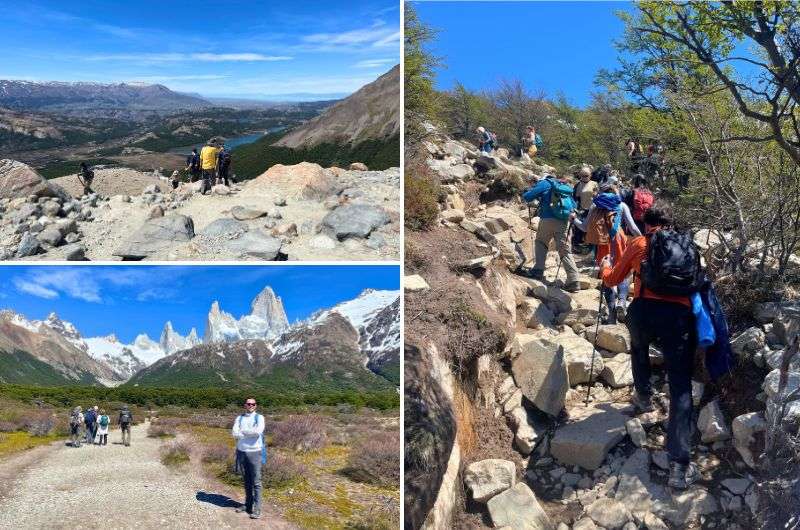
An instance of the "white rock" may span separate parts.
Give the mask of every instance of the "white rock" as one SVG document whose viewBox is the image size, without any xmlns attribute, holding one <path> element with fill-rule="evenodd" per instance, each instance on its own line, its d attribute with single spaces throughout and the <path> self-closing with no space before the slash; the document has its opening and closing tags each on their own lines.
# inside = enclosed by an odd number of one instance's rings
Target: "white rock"
<svg viewBox="0 0 800 530">
<path fill-rule="evenodd" d="M 646 433 L 639 419 L 637 418 L 632 418 L 626 422 L 626 430 L 631 440 L 635 446 L 640 447 L 646 443 L 647 439 Z"/>
<path fill-rule="evenodd" d="M 513 462 L 501 459 L 486 459 L 467 465 L 464 475 L 464 483 L 470 491 L 474 500 L 483 504 L 497 494 L 513 486 L 516 482 L 516 468 Z"/>
<path fill-rule="evenodd" d="M 717 400 L 710 402 L 700 411 L 697 422 L 698 428 L 701 434 L 701 440 L 706 443 L 730 439 L 731 434 Z"/>
<path fill-rule="evenodd" d="M 406 275 L 403 280 L 404 290 L 413 292 L 426 290 L 430 288 L 426 281 L 419 275 Z"/>
</svg>

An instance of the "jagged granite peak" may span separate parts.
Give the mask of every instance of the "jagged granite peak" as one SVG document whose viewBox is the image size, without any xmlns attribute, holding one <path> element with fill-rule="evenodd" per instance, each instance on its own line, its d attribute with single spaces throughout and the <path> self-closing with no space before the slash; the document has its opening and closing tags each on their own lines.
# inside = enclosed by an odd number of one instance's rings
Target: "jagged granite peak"
<svg viewBox="0 0 800 530">
<path fill-rule="evenodd" d="M 258 338 L 267 339 L 276 337 L 290 326 L 280 297 L 275 294 L 271 287 L 267 286 L 254 298 L 251 304 L 251 313 L 242 317 L 238 322 L 240 334 L 243 338 Z"/>
<path fill-rule="evenodd" d="M 187 343 L 187 339 L 174 330 L 171 321 L 167 321 L 161 334 L 159 344 L 162 350 L 168 355 L 177 351 L 190 347 Z"/>
<path fill-rule="evenodd" d="M 196 346 L 202 343 L 202 341 L 199 337 L 196 328 L 192 327 L 189 334 L 186 338 L 186 347 L 189 348 Z"/>
<path fill-rule="evenodd" d="M 242 339 L 237 320 L 230 314 L 220 309 L 218 301 L 214 301 L 211 306 L 207 319 L 206 327 L 203 343 L 230 342 Z"/>
</svg>

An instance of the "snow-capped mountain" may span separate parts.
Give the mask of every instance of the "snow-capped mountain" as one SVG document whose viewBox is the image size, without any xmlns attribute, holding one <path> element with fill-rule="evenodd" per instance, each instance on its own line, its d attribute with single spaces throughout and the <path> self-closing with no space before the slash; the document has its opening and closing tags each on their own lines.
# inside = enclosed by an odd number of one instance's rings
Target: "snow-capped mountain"
<svg viewBox="0 0 800 530">
<path fill-rule="evenodd" d="M 166 356 L 175 352 L 195 346 L 201 343 L 197 335 L 196 329 L 192 328 L 188 336 L 184 337 L 173 329 L 171 321 L 167 321 L 160 337 L 159 346 Z"/>
<path fill-rule="evenodd" d="M 88 349 L 87 353 L 96 360 L 107 365 L 123 378 L 126 380 L 148 365 L 140 356 L 144 352 L 133 345 L 127 345 L 120 343 L 115 334 L 104 337 L 97 337 L 82 339 Z"/>
<path fill-rule="evenodd" d="M 231 342 L 244 339 L 272 339 L 277 337 L 289 327 L 288 320 L 281 299 L 277 297 L 271 287 L 267 286 L 255 297 L 251 304 L 251 312 L 237 320 L 231 314 L 221 310 L 218 302 L 214 301 L 208 314 L 204 339 L 204 343 Z"/>
<path fill-rule="evenodd" d="M 371 369 L 377 371 L 387 363 L 395 360 L 399 362 L 399 354 L 401 341 L 400 332 L 399 305 L 400 291 L 366 289 L 355 299 L 341 303 L 328 310 L 317 313 L 311 320 L 316 321 L 326 318 L 332 312 L 338 313 L 346 318 L 359 333 L 361 348 L 367 359 L 367 366 Z"/>
</svg>

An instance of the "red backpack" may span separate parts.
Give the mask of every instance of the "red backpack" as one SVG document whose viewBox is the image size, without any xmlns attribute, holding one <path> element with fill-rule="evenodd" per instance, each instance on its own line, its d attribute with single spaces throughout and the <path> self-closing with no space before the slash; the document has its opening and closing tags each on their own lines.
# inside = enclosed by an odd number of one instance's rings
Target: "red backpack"
<svg viewBox="0 0 800 530">
<path fill-rule="evenodd" d="M 638 188 L 633 191 L 633 207 L 632 216 L 635 221 L 642 221 L 644 213 L 654 204 L 654 196 L 650 190 L 643 188 Z"/>
</svg>

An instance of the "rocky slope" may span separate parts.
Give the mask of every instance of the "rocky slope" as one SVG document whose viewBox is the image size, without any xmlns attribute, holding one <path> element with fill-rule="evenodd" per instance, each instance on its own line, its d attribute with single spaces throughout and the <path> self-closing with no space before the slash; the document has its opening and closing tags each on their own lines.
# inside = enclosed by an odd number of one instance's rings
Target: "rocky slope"
<svg viewBox="0 0 800 530">
<path fill-rule="evenodd" d="M 324 169 L 314 164 L 303 163 L 293 166 L 275 165 L 258 178 L 230 187 L 218 185 L 210 195 L 199 195 L 199 183 L 183 183 L 174 191 L 163 176 L 137 173 L 136 179 L 118 169 L 98 170 L 93 187 L 98 193 L 74 199 L 58 182 L 46 181 L 31 168 L 19 162 L 0 160 L 0 259 L 92 260 L 147 259 L 170 260 L 345 260 L 374 260 L 397 259 L 399 255 L 399 170 L 371 171 Z M 72 193 L 78 194 L 76 181 L 67 186 Z M 77 181 L 76 176 L 63 179 Z"/>
<path fill-rule="evenodd" d="M 398 65 L 375 81 L 366 85 L 350 96 L 337 103 L 320 115 L 287 134 L 274 145 L 292 148 L 312 147 L 321 143 L 340 144 L 356 144 L 366 140 L 385 139 L 399 134 L 400 116 L 399 104 L 400 100 L 400 69 Z"/>
<path fill-rule="evenodd" d="M 533 181 L 553 168 L 509 158 L 503 150 L 489 160 L 479 156 L 472 145 L 453 141 L 429 126 L 429 139 L 421 145 L 425 165 L 444 187 L 437 226 L 426 232 L 406 231 L 407 253 L 405 287 L 406 353 L 420 368 L 406 372 L 406 529 L 506 527 L 511 529 L 668 528 L 753 528 L 771 498 L 762 462 L 764 433 L 782 424 L 795 433 L 800 416 L 800 358 L 789 345 L 800 328 L 800 312 L 795 301 L 756 305 L 754 316 L 761 324 L 733 338 L 732 345 L 742 366 L 731 378 L 745 373 L 753 383 L 736 382 L 738 395 L 710 383 L 698 372 L 692 388 L 699 436 L 693 458 L 702 473 L 701 481 L 684 492 L 671 491 L 666 485 L 667 465 L 664 449 L 669 398 L 661 352 L 651 349 L 657 406 L 654 413 L 639 415 L 627 404 L 632 387 L 628 331 L 624 325 L 601 325 L 595 335 L 599 291 L 591 256 L 577 256 L 582 290 L 573 294 L 562 290 L 565 277 L 554 252 L 549 252 L 544 283 L 515 274 L 521 265 L 530 266 L 530 242 L 539 222 L 509 189 L 514 177 Z M 583 404 L 592 381 L 589 406 Z"/>
<path fill-rule="evenodd" d="M 51 384 L 73 384 L 77 383 L 113 386 L 121 383 L 124 379 L 112 367 L 90 355 L 82 346 L 80 335 L 72 324 L 60 320 L 55 314 L 51 314 L 46 321 L 29 320 L 23 316 L 10 310 L 2 310 L 0 314 L 0 363 L 4 367 L 0 372 L 0 381 L 13 383 L 36 384 L 44 380 Z"/>
</svg>

